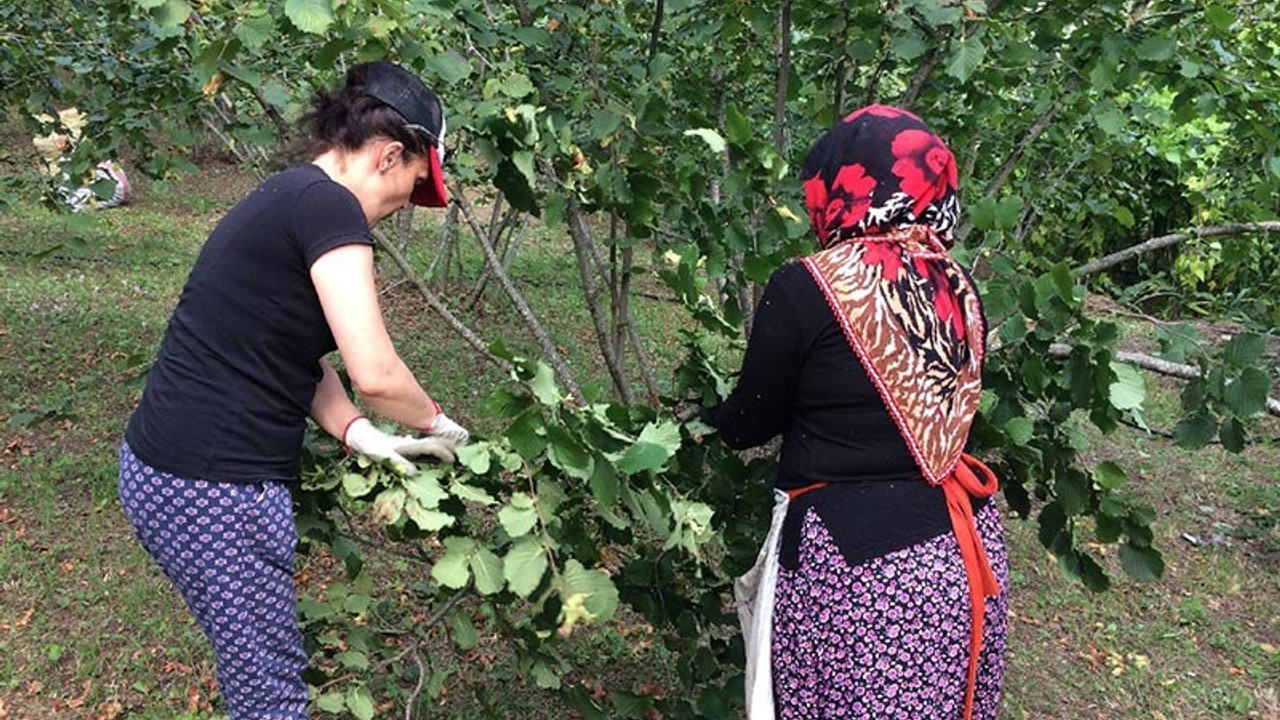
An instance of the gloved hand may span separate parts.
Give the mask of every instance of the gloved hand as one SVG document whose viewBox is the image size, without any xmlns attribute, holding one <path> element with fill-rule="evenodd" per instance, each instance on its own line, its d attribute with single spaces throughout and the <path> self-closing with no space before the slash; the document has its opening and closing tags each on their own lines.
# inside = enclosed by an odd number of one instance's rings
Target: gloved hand
<svg viewBox="0 0 1280 720">
<path fill-rule="evenodd" d="M 403 473 L 411 475 L 417 472 L 416 466 L 405 458 L 429 455 L 451 464 L 456 460 L 452 450 L 453 444 L 444 438 L 438 437 L 417 438 L 406 436 L 391 435 L 380 430 L 365 418 L 357 418 L 348 425 L 343 441 L 349 451 L 362 454 L 375 461 L 390 460 L 395 467 Z"/>
<path fill-rule="evenodd" d="M 469 431 L 445 415 L 438 404 L 433 401 L 436 411 L 436 416 L 431 425 L 425 428 L 425 432 L 430 436 L 448 441 L 451 445 L 464 444 L 469 440 Z"/>
</svg>

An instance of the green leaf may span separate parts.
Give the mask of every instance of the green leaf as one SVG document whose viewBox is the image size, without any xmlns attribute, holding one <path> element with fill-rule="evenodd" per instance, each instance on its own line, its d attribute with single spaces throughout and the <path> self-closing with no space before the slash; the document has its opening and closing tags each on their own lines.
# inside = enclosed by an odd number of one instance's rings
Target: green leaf
<svg viewBox="0 0 1280 720">
<path fill-rule="evenodd" d="M 350 650 L 335 654 L 334 659 L 343 666 L 359 670 L 366 670 L 369 666 L 369 661 L 368 657 L 365 653 L 353 650 Z"/>
<path fill-rule="evenodd" d="M 484 475 L 489 472 L 491 463 L 490 445 L 486 442 L 479 442 L 470 444 L 458 446 L 455 451 L 458 462 L 475 475 Z"/>
<path fill-rule="evenodd" d="M 1092 474 L 1095 483 L 1104 490 L 1111 491 L 1123 485 L 1128 479 L 1127 473 L 1118 465 L 1111 461 L 1104 461 L 1093 467 Z"/>
<path fill-rule="evenodd" d="M 508 428 L 507 437 L 515 451 L 523 458 L 528 461 L 532 461 L 540 455 L 546 446 L 546 442 L 542 435 L 538 432 L 542 424 L 542 418 L 535 408 L 524 412 L 515 419 Z"/>
<path fill-rule="evenodd" d="M 1122 137 L 1129 120 L 1110 100 L 1098 104 L 1092 115 L 1094 121 L 1103 132 L 1112 137 L 1118 138 Z"/>
<path fill-rule="evenodd" d="M 729 141 L 739 145 L 743 145 L 749 142 L 753 136 L 752 123 L 735 105 L 729 105 L 725 111 L 725 129 Z"/>
<path fill-rule="evenodd" d="M 1223 348 L 1223 360 L 1235 368 L 1248 368 L 1257 364 L 1266 351 L 1266 341 L 1263 336 L 1253 333 L 1242 333 L 1233 337 Z"/>
<path fill-rule="evenodd" d="M 500 88 L 503 94 L 513 99 L 521 99 L 533 93 L 534 87 L 528 76 L 522 73 L 515 73 L 502 80 Z"/>
<path fill-rule="evenodd" d="M 357 720 L 372 720 L 375 714 L 375 709 L 371 693 L 365 686 L 356 686 L 349 690 L 346 697 L 346 706 Z"/>
<path fill-rule="evenodd" d="M 448 494 L 438 481 L 441 473 L 437 468 L 420 472 L 402 482 L 409 495 L 418 501 L 424 508 L 433 509 L 438 507 L 440 501 L 446 498 Z"/>
<path fill-rule="evenodd" d="M 364 475 L 353 473 L 344 474 L 342 483 L 344 491 L 349 497 L 358 498 L 367 495 L 376 485 L 375 481 Z"/>
<path fill-rule="evenodd" d="M 406 502 L 406 492 L 401 488 L 388 488 L 379 493 L 372 505 L 372 513 L 375 520 L 381 524 L 388 525 L 397 523 L 404 513 Z"/>
<path fill-rule="evenodd" d="M 268 13 L 263 15 L 247 18 L 241 21 L 234 31 L 236 37 L 249 49 L 259 50 L 266 46 L 277 35 L 277 30 L 274 17 Z"/>
<path fill-rule="evenodd" d="M 431 577 L 442 586 L 452 589 L 458 589 L 465 586 L 470 576 L 469 567 L 472 554 L 476 551 L 476 542 L 470 538 L 454 536 L 444 539 L 445 549 L 444 555 L 437 559 L 431 570 Z"/>
<path fill-rule="evenodd" d="M 475 646 L 479 640 L 478 635 L 472 622 L 463 612 L 456 611 L 451 614 L 452 635 L 454 641 L 461 650 L 467 650 Z"/>
<path fill-rule="evenodd" d="M 343 694 L 339 692 L 328 692 L 318 696 L 315 700 L 315 704 L 318 709 L 328 713 L 339 713 L 344 711 L 346 707 L 345 699 Z"/>
<path fill-rule="evenodd" d="M 1014 417 L 1004 424 L 1004 429 L 1006 434 L 1015 445 L 1026 445 L 1034 435 L 1034 423 L 1031 419 L 1024 417 Z"/>
<path fill-rule="evenodd" d="M 1206 8 L 1205 13 L 1205 19 L 1218 30 L 1222 32 L 1228 32 L 1235 20 L 1235 14 L 1231 11 L 1221 5 L 1213 4 Z"/>
<path fill-rule="evenodd" d="M 1183 420 L 1176 424 L 1173 430 L 1175 444 L 1182 448 L 1192 450 L 1202 448 L 1212 440 L 1216 432 L 1216 425 L 1212 418 L 1202 415 L 1198 415 Z"/>
<path fill-rule="evenodd" d="M 331 0 L 286 0 L 284 9 L 286 17 L 300 30 L 306 33 L 321 35 L 325 34 L 334 21 L 334 16 Z"/>
<path fill-rule="evenodd" d="M 437 54 L 426 63 L 426 70 L 440 78 L 443 83 L 451 85 L 459 83 L 469 77 L 473 71 L 470 61 L 455 50 L 451 50 Z"/>
<path fill-rule="evenodd" d="M 638 442 L 626 450 L 617 463 L 618 470 L 629 475 L 649 470 L 660 470 L 665 464 L 671 455 L 666 449 L 661 446 L 646 442 Z"/>
<path fill-rule="evenodd" d="M 1007 196 L 997 201 L 994 208 L 994 226 L 999 229 L 1006 230 L 1012 230 L 1016 228 L 1022 214 L 1023 206 L 1023 199 L 1019 196 Z"/>
<path fill-rule="evenodd" d="M 713 153 L 718 154 L 726 150 L 727 144 L 723 136 L 714 130 L 707 128 L 698 128 L 684 131 L 686 137 L 691 136 L 699 138 L 710 148 Z"/>
<path fill-rule="evenodd" d="M 511 591 L 522 597 L 527 597 L 538 587 L 547 568 L 547 555 L 542 541 L 536 537 L 526 536 L 518 539 L 504 558 L 504 576 Z"/>
<path fill-rule="evenodd" d="M 1219 430 L 1219 438 L 1224 448 L 1230 452 L 1237 453 L 1243 452 L 1246 446 L 1246 436 L 1244 427 L 1238 419 L 1234 418 L 1227 418 L 1222 423 Z"/>
<path fill-rule="evenodd" d="M 653 699 L 647 696 L 623 691 L 613 691 L 610 696 L 614 709 L 614 717 L 633 720 L 645 717 L 654 707 Z"/>
<path fill-rule="evenodd" d="M 1115 380 L 1109 385 L 1109 399 L 1112 406 L 1121 411 L 1141 409 L 1146 399 L 1145 390 L 1145 378 L 1139 370 L 1131 365 L 1122 363 L 1112 362 L 1109 367 L 1115 374 Z"/>
<path fill-rule="evenodd" d="M 1082 473 L 1075 471 L 1070 471 L 1058 478 L 1055 484 L 1055 492 L 1064 513 L 1069 517 L 1083 515 L 1088 508 L 1091 492 L 1090 484 Z"/>
<path fill-rule="evenodd" d="M 407 501 L 404 508 L 405 513 L 414 524 L 422 530 L 428 532 L 435 532 L 452 525 L 455 521 L 454 517 L 438 510 L 423 507 L 420 501 L 415 498 Z"/>
<path fill-rule="evenodd" d="M 538 512 L 530 496 L 521 492 L 512 494 L 511 503 L 498 512 L 498 520 L 508 535 L 514 538 L 528 534 L 538 522 L 539 517 Z"/>
<path fill-rule="evenodd" d="M 680 444 L 679 426 L 669 421 L 658 423 L 648 423 L 642 430 L 636 443 L 627 449 L 617 464 L 618 469 L 627 474 L 634 474 L 645 470 L 660 470 L 679 448 Z"/>
<path fill-rule="evenodd" d="M 909 33 L 903 32 L 895 35 L 890 45 L 890 53 L 900 60 L 909 62 L 922 56 L 929 47 L 917 33 Z"/>
<path fill-rule="evenodd" d="M 140 8 L 148 10 L 153 9 L 165 4 L 166 0 L 135 0 Z"/>
<path fill-rule="evenodd" d="M 552 369 L 544 363 L 539 362 L 533 379 L 530 383 L 530 389 L 541 404 L 548 406 L 558 405 L 563 397 L 557 387 Z"/>
<path fill-rule="evenodd" d="M 1173 58 L 1177 50 L 1178 44 L 1174 38 L 1162 35 L 1156 35 L 1146 39 L 1137 47 L 1135 54 L 1141 59 L 1156 62 L 1165 62 Z"/>
<path fill-rule="evenodd" d="M 981 40 L 976 35 L 972 35 L 958 43 L 951 59 L 948 63 L 946 69 L 947 73 L 961 82 L 966 82 L 981 63 L 985 55 L 986 49 Z"/>
<path fill-rule="evenodd" d="M 1246 368 L 1239 377 L 1227 383 L 1223 393 L 1223 401 L 1233 414 L 1241 418 L 1250 418 L 1262 412 L 1266 407 L 1266 402 L 1271 386 L 1269 374 L 1261 368 Z"/>
<path fill-rule="evenodd" d="M 449 485 L 449 491 L 456 497 L 462 500 L 481 504 L 487 506 L 495 504 L 497 502 L 494 497 L 484 490 L 461 482 L 455 481 Z"/>
<path fill-rule="evenodd" d="M 1153 582 L 1158 580 L 1163 576 L 1165 565 L 1161 553 L 1154 548 L 1134 546 L 1127 542 L 1120 545 L 1120 556 L 1123 568 L 1130 577 L 1143 582 Z"/>
<path fill-rule="evenodd" d="M 563 470 L 570 475 L 582 479 L 588 479 L 592 473 L 593 458 L 571 434 L 563 427 L 559 425 L 547 425 L 545 429 L 547 438 L 549 442 L 548 457 L 553 465 Z"/>
<path fill-rule="evenodd" d="M 617 505 L 619 498 L 619 480 L 617 475 L 609 464 L 604 462 L 596 462 L 589 482 L 592 495 L 600 506 L 607 509 Z"/>
<path fill-rule="evenodd" d="M 503 560 L 485 546 L 478 546 L 470 561 L 470 568 L 476 583 L 476 588 L 482 595 L 488 595 L 500 592 L 504 588 Z"/>
<path fill-rule="evenodd" d="M 549 667 L 543 659 L 538 659 L 530 669 L 530 674 L 538 687 L 547 690 L 555 690 L 561 688 L 561 682 L 560 678 L 553 669 Z"/>
<path fill-rule="evenodd" d="M 562 601 L 559 630 L 562 635 L 567 635 L 578 622 L 601 622 L 609 620 L 617 609 L 619 598 L 618 591 L 611 579 L 603 571 L 586 569 L 577 559 L 569 559 L 560 578 L 560 593 Z"/>
<path fill-rule="evenodd" d="M 187 0 L 166 0 L 155 12 L 156 23 L 161 27 L 177 27 L 182 25 L 189 19 L 193 9 Z"/>
</svg>

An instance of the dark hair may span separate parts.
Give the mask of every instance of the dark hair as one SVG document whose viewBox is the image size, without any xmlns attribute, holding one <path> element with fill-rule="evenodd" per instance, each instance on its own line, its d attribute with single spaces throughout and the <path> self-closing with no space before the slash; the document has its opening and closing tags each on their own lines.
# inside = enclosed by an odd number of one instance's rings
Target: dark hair
<svg viewBox="0 0 1280 720">
<path fill-rule="evenodd" d="M 343 86 L 335 90 L 318 92 L 313 99 L 312 108 L 302 119 L 310 134 L 301 153 L 311 159 L 337 147 L 354 151 L 375 137 L 387 137 L 404 144 L 406 160 L 427 153 L 427 147 L 420 134 L 407 127 L 408 121 L 396 110 L 379 100 L 364 94 L 366 65 L 357 65 L 348 72 Z"/>
</svg>

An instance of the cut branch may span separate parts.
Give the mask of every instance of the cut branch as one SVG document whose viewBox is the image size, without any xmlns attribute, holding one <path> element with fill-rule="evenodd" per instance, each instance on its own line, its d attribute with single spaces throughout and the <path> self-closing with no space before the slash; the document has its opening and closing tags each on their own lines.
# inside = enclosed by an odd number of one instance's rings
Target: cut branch
<svg viewBox="0 0 1280 720">
<path fill-rule="evenodd" d="M 1232 236 L 1258 232 L 1280 232 L 1280 221 L 1261 221 L 1259 222 L 1233 224 L 1204 227 L 1154 238 L 1088 263 L 1074 270 L 1073 274 L 1078 277 L 1098 272 L 1117 265 L 1141 254 L 1180 243 L 1195 238 Z"/>
</svg>

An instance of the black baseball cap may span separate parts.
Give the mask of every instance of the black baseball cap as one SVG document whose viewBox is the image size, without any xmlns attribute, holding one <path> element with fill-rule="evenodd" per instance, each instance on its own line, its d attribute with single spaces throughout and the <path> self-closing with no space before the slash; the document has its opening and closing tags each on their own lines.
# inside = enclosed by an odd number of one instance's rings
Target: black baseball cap
<svg viewBox="0 0 1280 720">
<path fill-rule="evenodd" d="M 409 127 L 425 137 L 430 164 L 430 178 L 415 187 L 410 199 L 413 205 L 428 207 L 444 207 L 449 203 L 443 176 L 442 165 L 444 154 L 445 119 L 442 105 L 436 94 L 415 75 L 402 67 L 388 62 L 376 61 L 359 65 L 352 70 L 363 68 L 364 85 L 362 93 L 388 105 L 405 118 Z"/>
</svg>

